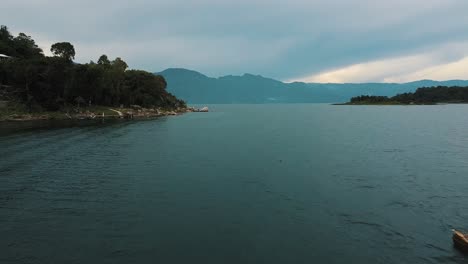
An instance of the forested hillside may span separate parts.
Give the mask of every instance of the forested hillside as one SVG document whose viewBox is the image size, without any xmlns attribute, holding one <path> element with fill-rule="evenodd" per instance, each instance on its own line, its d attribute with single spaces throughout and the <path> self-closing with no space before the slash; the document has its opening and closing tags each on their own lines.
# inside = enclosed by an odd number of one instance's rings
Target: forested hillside
<svg viewBox="0 0 468 264">
<path fill-rule="evenodd" d="M 71 43 L 63 42 L 52 45 L 51 50 L 53 57 L 47 57 L 30 36 L 22 33 L 15 37 L 11 34 L 6 26 L 1 26 L 0 31 L 0 89 L 0 101 L 23 105 L 28 111 L 56 111 L 68 106 L 93 105 L 120 106 L 139 105 L 145 107 L 153 107 L 170 108 L 185 107 L 185 103 L 166 91 L 166 82 L 164 77 L 140 70 L 129 70 L 126 62 L 120 58 L 110 59 L 105 55 L 100 56 L 96 62 L 92 61 L 85 64 L 78 64 L 73 61 L 76 55 L 74 47 Z"/>
<path fill-rule="evenodd" d="M 407 93 L 399 94 L 395 96 L 391 97 L 383 96 L 370 96 L 364 95 L 351 98 L 350 102 L 347 104 L 426 104 L 449 103 L 468 103 L 468 87 L 451 87 L 439 86 L 437 87 L 423 87 L 418 89 L 413 93 Z"/>
</svg>

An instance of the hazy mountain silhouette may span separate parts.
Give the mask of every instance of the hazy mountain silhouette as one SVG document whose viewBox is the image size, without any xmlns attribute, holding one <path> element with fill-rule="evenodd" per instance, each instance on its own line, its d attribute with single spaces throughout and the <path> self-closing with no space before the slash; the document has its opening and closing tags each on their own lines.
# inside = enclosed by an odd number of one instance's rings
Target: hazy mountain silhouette
<svg viewBox="0 0 468 264">
<path fill-rule="evenodd" d="M 468 86 L 468 81 L 458 80 L 446 81 L 438 82 L 440 81 L 424 80 L 402 84 L 394 83 L 361 83 L 357 84 L 311 83 L 304 83 L 298 82 L 290 83 L 286 83 L 257 75 L 247 74 L 240 76 L 227 76 L 216 78 L 212 78 L 195 71 L 184 69 L 168 69 L 156 74 L 164 76 L 168 84 L 167 88 L 169 92 L 191 104 L 230 103 L 323 103 L 344 102 L 348 101 L 352 97 L 360 95 L 376 95 L 393 96 L 400 93 L 413 92 L 418 88 L 422 87 L 443 86 Z"/>
</svg>

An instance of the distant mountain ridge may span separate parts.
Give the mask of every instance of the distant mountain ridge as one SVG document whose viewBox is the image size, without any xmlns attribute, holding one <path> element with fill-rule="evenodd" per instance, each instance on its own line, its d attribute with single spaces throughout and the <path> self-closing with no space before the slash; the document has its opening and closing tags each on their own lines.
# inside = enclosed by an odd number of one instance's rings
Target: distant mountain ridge
<svg viewBox="0 0 468 264">
<path fill-rule="evenodd" d="M 409 92 L 413 92 L 418 88 L 422 87 L 445 86 L 468 86 L 468 81 L 462 80 L 440 81 L 424 80 L 406 83 L 352 83 L 346 84 L 324 83 L 304 83 L 300 82 L 286 83 L 259 75 L 245 74 L 241 76 L 236 76 L 230 75 L 217 78 L 209 77 L 196 71 L 178 68 L 171 68 L 155 74 L 162 75 L 166 80 L 168 85 L 167 89 L 169 92 L 191 104 L 202 104 L 263 103 L 332 103 L 347 102 L 353 97 L 361 95 L 388 96 Z"/>
</svg>

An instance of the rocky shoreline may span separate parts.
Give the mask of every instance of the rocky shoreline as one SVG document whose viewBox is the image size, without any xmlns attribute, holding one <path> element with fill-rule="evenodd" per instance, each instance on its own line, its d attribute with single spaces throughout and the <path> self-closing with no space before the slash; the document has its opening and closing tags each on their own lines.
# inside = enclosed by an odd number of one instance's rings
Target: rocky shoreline
<svg viewBox="0 0 468 264">
<path fill-rule="evenodd" d="M 113 108 L 105 107 L 83 108 L 81 109 L 77 108 L 65 111 L 33 113 L 22 113 L 14 111 L 0 115 L 0 121 L 9 121 L 13 122 L 18 121 L 55 120 L 86 120 L 109 119 L 148 119 L 167 116 L 174 116 L 192 112 L 208 112 L 208 108 L 206 107 L 199 109 L 191 107 L 171 109 L 172 110 L 157 108 L 145 108 L 138 106 L 132 106 L 129 108 Z"/>
</svg>

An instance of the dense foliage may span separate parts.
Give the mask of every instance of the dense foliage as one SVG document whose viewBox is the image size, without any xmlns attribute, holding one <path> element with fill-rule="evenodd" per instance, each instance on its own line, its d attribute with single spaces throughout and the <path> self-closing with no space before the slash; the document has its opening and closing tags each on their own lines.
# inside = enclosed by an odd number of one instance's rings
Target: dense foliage
<svg viewBox="0 0 468 264">
<path fill-rule="evenodd" d="M 95 105 L 120 106 L 139 105 L 145 107 L 156 107 L 169 108 L 184 107 L 185 103 L 166 91 L 166 82 L 164 78 L 144 71 L 134 70 L 127 70 L 128 66 L 122 59 L 118 58 L 110 61 L 105 54 L 100 57 L 97 63 L 78 64 L 73 62 L 75 51 L 73 45 L 67 42 L 56 43 L 50 48 L 55 57 L 46 57 L 31 37 L 21 33 L 16 37 L 12 37 L 6 26 L 0 26 L 0 53 L 12 58 L 0 58 L 0 96 L 16 99 L 25 104 L 30 111 L 51 110 L 57 110 L 68 105 L 90 104 Z"/>
<path fill-rule="evenodd" d="M 350 104 L 389 104 L 393 103 L 398 104 L 424 104 L 447 103 L 468 103 L 468 87 L 451 87 L 440 86 L 436 87 L 425 87 L 417 89 L 414 93 L 407 93 L 399 94 L 393 97 L 379 96 L 370 96 L 364 95 L 351 98 Z"/>
<path fill-rule="evenodd" d="M 390 101 L 390 99 L 386 96 L 375 96 L 363 95 L 361 96 L 353 97 L 350 102 L 353 103 L 365 102 L 370 103 L 382 103 Z"/>
</svg>

